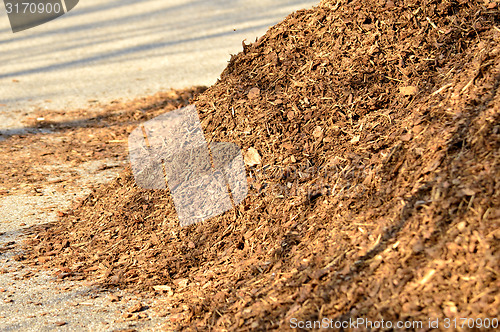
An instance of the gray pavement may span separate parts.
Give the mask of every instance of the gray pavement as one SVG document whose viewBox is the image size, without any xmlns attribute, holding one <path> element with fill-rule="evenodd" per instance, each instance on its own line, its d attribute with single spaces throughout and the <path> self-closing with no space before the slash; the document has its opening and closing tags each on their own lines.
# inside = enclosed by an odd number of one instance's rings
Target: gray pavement
<svg viewBox="0 0 500 332">
<path fill-rule="evenodd" d="M 56 109 L 83 107 L 96 101 L 108 102 L 114 99 L 127 99 L 154 93 L 162 89 L 186 87 L 196 85 L 213 85 L 225 67 L 231 55 L 242 51 L 241 40 L 253 41 L 270 27 L 295 10 L 314 6 L 318 1 L 290 0 L 190 0 L 81 0 L 77 7 L 60 18 L 37 27 L 12 34 L 4 6 L 0 4 L 0 111 L 22 110 L 28 111 L 36 107 Z"/>
</svg>

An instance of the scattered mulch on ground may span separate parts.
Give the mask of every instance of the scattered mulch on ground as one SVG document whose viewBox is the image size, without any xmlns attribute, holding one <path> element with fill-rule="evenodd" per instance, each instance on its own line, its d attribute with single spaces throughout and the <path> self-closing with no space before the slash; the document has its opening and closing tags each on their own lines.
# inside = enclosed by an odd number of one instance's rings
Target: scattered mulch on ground
<svg viewBox="0 0 500 332">
<path fill-rule="evenodd" d="M 261 163 L 247 168 L 250 195 L 234 210 L 199 224 L 180 229 L 169 192 L 137 189 L 129 169 L 107 186 L 95 191 L 53 226 L 28 238 L 24 260 L 37 266 L 39 257 L 49 257 L 43 266 L 67 271 L 71 275 L 152 295 L 161 292 L 171 296 L 164 309 L 168 317 L 167 329 L 261 330 L 290 328 L 290 320 L 354 319 L 427 322 L 429 318 L 496 318 L 499 306 L 500 208 L 500 29 L 500 17 L 496 2 L 412 0 L 396 1 L 323 1 L 318 8 L 295 12 L 233 58 L 217 83 L 195 99 L 208 141 L 234 141 L 256 161 L 255 149 L 261 158 Z"/>
<path fill-rule="evenodd" d="M 129 134 L 139 124 L 167 111 L 188 105 L 195 95 L 202 92 L 207 88 L 199 87 L 189 89 L 165 91 L 152 96 L 137 99 L 130 101 L 116 101 L 103 107 L 97 106 L 91 109 L 82 109 L 67 111 L 37 110 L 24 119 L 24 124 L 27 128 L 27 133 L 19 135 L 13 135 L 0 142 L 0 197 L 9 195 L 22 193 L 38 195 L 41 185 L 52 184 L 58 186 L 60 190 L 65 190 L 66 186 L 79 179 L 79 173 L 67 174 L 63 180 L 59 177 L 57 165 L 66 165 L 77 166 L 85 162 L 110 159 L 117 160 L 126 160 L 128 156 L 127 139 Z"/>
</svg>

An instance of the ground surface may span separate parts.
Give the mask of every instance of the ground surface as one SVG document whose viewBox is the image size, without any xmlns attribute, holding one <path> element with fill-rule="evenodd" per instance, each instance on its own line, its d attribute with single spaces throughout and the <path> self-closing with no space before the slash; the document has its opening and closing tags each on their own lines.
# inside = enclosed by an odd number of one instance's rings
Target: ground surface
<svg viewBox="0 0 500 332">
<path fill-rule="evenodd" d="M 14 34 L 11 32 L 4 6 L 0 7 L 0 117 L 7 110 L 10 116 L 14 110 L 26 112 L 37 107 L 55 109 L 71 109 L 109 102 L 116 99 L 131 99 L 155 93 L 160 90 L 213 84 L 225 67 L 230 56 L 240 51 L 242 40 L 253 41 L 270 27 L 295 10 L 313 6 L 317 1 L 291 0 L 258 0 L 254 1 L 230 0 L 197 1 L 189 0 L 110 0 L 84 0 L 64 16 L 38 27 Z M 0 121 L 1 130 L 6 121 Z"/>
<path fill-rule="evenodd" d="M 146 299 L 130 292 L 115 289 L 110 292 L 92 282 L 68 281 L 65 274 L 50 272 L 40 272 L 16 260 L 21 251 L 14 248 L 23 234 L 35 232 L 42 225 L 57 221 L 62 213 L 91 192 L 93 188 L 114 179 L 119 171 L 127 165 L 126 133 L 154 115 L 186 105 L 193 96 L 205 89 L 199 88 L 180 91 L 173 91 L 135 100 L 126 104 L 115 103 L 104 109 L 43 112 L 44 120 L 38 121 L 42 113 L 25 118 L 22 124 L 28 128 L 29 134 L 11 136 L 0 143 L 1 184 L 0 191 L 0 331 L 44 331 L 56 329 L 66 331 L 111 331 L 134 328 L 155 331 L 165 324 L 165 311 L 152 311 L 166 300 L 162 297 Z M 141 310 L 130 312 L 139 302 L 142 306 Z"/>
<path fill-rule="evenodd" d="M 63 279 L 91 283 L 112 292 L 118 289 L 137 293 L 143 300 L 165 299 L 148 310 L 168 317 L 163 328 L 194 330 L 289 330 L 291 320 L 318 320 L 325 318 L 341 321 L 360 318 L 381 321 L 427 322 L 429 318 L 439 320 L 442 331 L 444 320 L 463 317 L 498 319 L 500 238 L 500 45 L 500 18 L 497 3 L 478 1 L 357 1 L 324 1 L 318 8 L 296 12 L 230 60 L 219 82 L 194 98 L 208 141 L 234 141 L 248 154 L 256 148 L 262 162 L 246 166 L 251 193 L 239 207 L 209 221 L 180 229 L 169 192 L 138 189 L 129 170 L 124 170 L 112 183 L 97 188 L 77 205 L 61 212 L 59 220 L 47 227 L 29 230 L 22 247 L 25 251 L 14 258 L 20 262 Z M 89 158 L 119 157 L 133 124 L 175 107 L 176 96 L 165 95 L 118 115 L 110 107 L 108 117 L 94 117 L 89 126 L 118 124 L 120 129 L 92 131 L 104 136 L 97 142 L 78 136 L 62 145 L 50 158 L 66 157 L 78 164 Z M 18 176 L 40 176 L 25 169 Z M 148 319 L 136 313 L 132 316 L 140 323 Z M 121 149 L 112 142 L 123 142 Z"/>
</svg>

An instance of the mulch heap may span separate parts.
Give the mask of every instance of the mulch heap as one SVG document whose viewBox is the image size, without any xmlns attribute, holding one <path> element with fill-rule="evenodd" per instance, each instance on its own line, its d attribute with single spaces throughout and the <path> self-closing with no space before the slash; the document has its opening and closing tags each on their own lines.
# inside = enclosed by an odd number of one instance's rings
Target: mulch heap
<svg viewBox="0 0 500 332">
<path fill-rule="evenodd" d="M 499 318 L 500 200 L 500 14 L 496 2 L 411 0 L 397 1 L 324 1 L 316 8 L 295 12 L 233 58 L 217 83 L 195 99 L 207 140 L 235 142 L 256 161 L 255 148 L 262 163 L 247 167 L 249 195 L 236 209 L 211 220 L 180 229 L 169 192 L 138 189 L 129 169 L 115 180 L 91 194 L 56 224 L 27 239 L 25 261 L 56 269 L 70 278 L 94 280 L 106 286 L 169 296 L 164 310 L 169 316 L 166 329 L 261 330 L 291 328 L 291 319 L 348 321 L 360 318 L 373 321 L 422 321 L 425 328 L 429 318 L 439 318 L 441 330 L 444 318 Z"/>
</svg>

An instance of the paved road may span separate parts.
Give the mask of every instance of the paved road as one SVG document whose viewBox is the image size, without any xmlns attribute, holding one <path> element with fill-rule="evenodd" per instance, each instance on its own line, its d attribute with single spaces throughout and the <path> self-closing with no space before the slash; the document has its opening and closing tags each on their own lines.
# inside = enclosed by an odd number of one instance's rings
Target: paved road
<svg viewBox="0 0 500 332">
<path fill-rule="evenodd" d="M 77 7 L 62 17 L 35 28 L 12 34 L 4 6 L 0 4 L 0 114 L 17 110 L 29 111 L 37 107 L 56 109 L 86 107 L 90 100 L 104 102 L 119 98 L 126 99 L 154 93 L 161 89 L 213 84 L 226 65 L 231 55 L 241 51 L 243 39 L 253 41 L 270 27 L 295 10 L 314 6 L 319 1 L 291 0 L 209 0 L 81 0 Z"/>
</svg>

